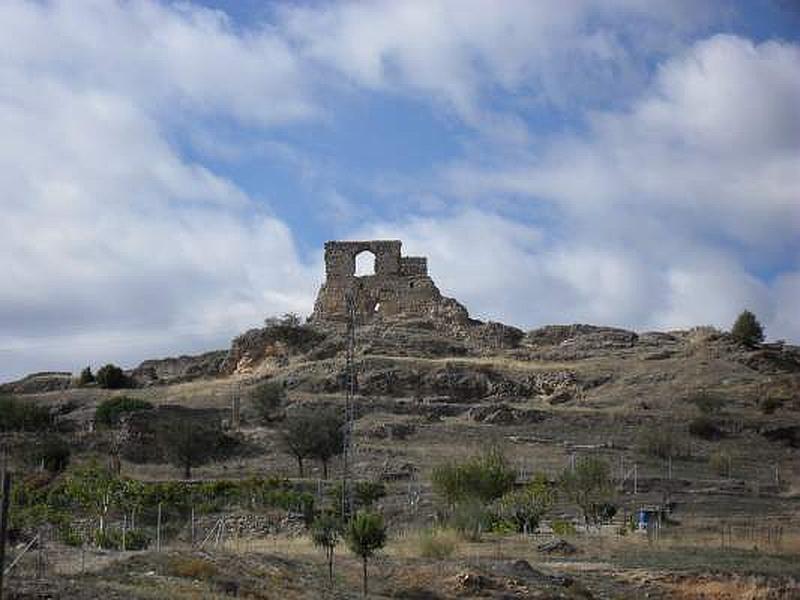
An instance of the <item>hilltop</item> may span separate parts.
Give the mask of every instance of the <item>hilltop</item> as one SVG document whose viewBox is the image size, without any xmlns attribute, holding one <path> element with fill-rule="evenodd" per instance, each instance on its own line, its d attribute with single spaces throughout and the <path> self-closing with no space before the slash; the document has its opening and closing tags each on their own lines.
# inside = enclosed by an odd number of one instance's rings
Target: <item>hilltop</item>
<svg viewBox="0 0 800 600">
<path fill-rule="evenodd" d="M 432 598 L 461 597 L 624 598 L 700 598 L 788 598 L 797 593 L 800 501 L 800 348 L 780 343 L 747 345 L 711 327 L 662 332 L 640 332 L 582 324 L 548 326 L 529 331 L 470 318 L 465 308 L 426 283 L 424 301 L 392 305 L 373 290 L 413 289 L 407 279 L 428 281 L 422 260 L 414 257 L 387 288 L 380 272 L 365 281 L 355 312 L 356 408 L 354 474 L 385 492 L 375 503 L 389 523 L 390 543 L 377 565 L 374 592 L 379 597 Z M 309 322 L 286 315 L 235 337 L 229 349 L 192 356 L 149 360 L 126 372 L 128 388 L 115 390 L 80 384 L 70 373 L 39 373 L 0 387 L 19 401 L 48 408 L 73 455 L 67 474 L 40 475 L 27 457 L 40 441 L 40 434 L 20 432 L 3 435 L 13 462 L 30 483 L 50 489 L 75 467 L 119 455 L 121 476 L 153 485 L 183 484 L 181 474 L 154 445 L 160 423 L 172 426 L 189 419 L 222 426 L 226 449 L 193 470 L 193 485 L 268 486 L 272 500 L 306 493 L 321 507 L 335 497 L 335 483 L 322 481 L 321 464 L 308 464 L 302 478 L 281 439 L 282 418 L 304 408 L 342 407 L 348 380 L 345 287 L 335 294 L 329 278 Z M 241 491 L 213 500 L 199 527 L 204 536 L 221 517 L 229 519 L 228 542 L 190 550 L 186 507 L 170 512 L 169 552 L 95 552 L 87 575 L 76 573 L 74 553 L 54 536 L 50 544 L 55 570 L 63 575 L 43 585 L 48 593 L 101 594 L 116 597 L 193 597 L 190 593 L 224 594 L 224 581 L 233 579 L 244 597 L 319 597 L 326 585 L 321 555 L 309 544 L 296 514 L 270 504 L 263 506 Z M 614 482 L 616 516 L 596 531 L 583 532 L 575 506 L 560 497 L 535 536 L 494 530 L 474 539 L 453 539 L 451 549 L 435 559 L 421 549 L 442 511 L 442 501 L 430 484 L 433 468 L 497 445 L 515 471 L 517 487 L 542 476 L 554 486 L 565 469 L 587 456 L 607 462 Z M 97 423 L 96 408 L 106 401 L 122 397 L 153 406 L 106 428 Z M 286 393 L 281 415 L 265 423 L 252 401 L 264 382 L 274 382 Z M 628 525 L 644 507 L 670 508 L 663 530 L 629 533 Z M 339 590 L 344 598 L 357 590 L 358 565 L 341 551 Z M 21 597 L 36 597 L 42 590 L 20 576 L 16 585 Z M 256 583 L 269 572 L 272 586 L 265 592 Z M 151 532 L 156 520 L 151 509 L 142 518 Z M 554 540 L 556 551 L 539 551 L 537 545 Z M 334 479 L 341 472 L 340 460 L 331 461 Z M 118 527 L 123 513 L 109 514 Z M 362 250 L 358 242 L 345 255 Z"/>
</svg>

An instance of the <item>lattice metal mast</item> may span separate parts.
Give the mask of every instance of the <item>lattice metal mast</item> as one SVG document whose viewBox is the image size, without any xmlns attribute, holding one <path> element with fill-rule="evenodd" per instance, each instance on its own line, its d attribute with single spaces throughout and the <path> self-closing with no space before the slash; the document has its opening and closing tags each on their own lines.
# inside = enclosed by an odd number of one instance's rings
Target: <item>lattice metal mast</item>
<svg viewBox="0 0 800 600">
<path fill-rule="evenodd" d="M 348 292 L 346 296 L 347 321 L 346 340 L 346 384 L 343 447 L 342 503 L 342 515 L 344 520 L 349 520 L 352 505 L 351 465 L 353 451 L 352 440 L 354 417 L 354 399 L 356 387 L 355 346 L 355 335 L 357 322 L 358 288 L 356 283 Z"/>
</svg>

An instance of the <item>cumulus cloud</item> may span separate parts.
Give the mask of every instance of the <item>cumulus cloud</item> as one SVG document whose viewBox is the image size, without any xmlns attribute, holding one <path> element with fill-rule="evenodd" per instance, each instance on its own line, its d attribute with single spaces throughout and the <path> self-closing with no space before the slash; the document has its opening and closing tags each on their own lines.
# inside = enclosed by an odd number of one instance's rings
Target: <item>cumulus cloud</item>
<svg viewBox="0 0 800 600">
<path fill-rule="evenodd" d="M 800 56 L 797 44 L 772 41 L 757 44 L 732 34 L 686 43 L 716 17 L 714 3 L 629 0 L 340 2 L 322 5 L 282 3 L 269 9 L 270 22 L 236 23 L 223 13 L 182 2 L 88 0 L 81 2 L 8 0 L 0 4 L 0 264 L 0 379 L 36 368 L 71 368 L 111 360 L 130 364 L 150 356 L 224 345 L 231 336 L 270 313 L 310 310 L 322 261 L 298 252 L 296 236 L 273 207 L 257 201 L 211 165 L 238 162 L 258 148 L 261 158 L 288 165 L 320 191 L 307 244 L 366 214 L 372 223 L 355 234 L 404 238 L 409 252 L 427 255 L 436 281 L 480 316 L 533 326 L 551 322 L 586 321 L 641 328 L 687 326 L 707 322 L 725 326 L 746 305 L 765 317 L 769 334 L 800 339 L 800 321 L 790 308 L 800 292 L 800 251 L 796 240 L 800 162 Z M 450 164 L 441 180 L 365 167 L 367 176 L 387 189 L 365 214 L 357 198 L 335 184 L 346 178 L 321 143 L 311 153 L 269 133 L 295 125 L 328 127 L 353 95 L 371 99 L 400 94 L 418 108 L 443 114 L 466 159 Z M 409 196 L 391 211 L 380 203 L 401 193 Z M 540 110 L 549 119 L 544 132 L 536 130 Z M 390 223 L 389 214 L 413 215 Z"/>
<path fill-rule="evenodd" d="M 292 57 L 271 34 L 236 35 L 223 15 L 186 6 L 166 7 L 151 2 L 7 3 L 0 6 L 0 53 L 3 57 L 0 70 L 0 185 L 3 217 L 0 221 L 0 268 L 4 274 L 0 289 L 0 347 L 3 378 L 38 365 L 74 369 L 83 364 L 115 360 L 126 364 L 164 352 L 202 350 L 223 344 L 246 326 L 256 325 L 268 312 L 308 311 L 318 273 L 298 255 L 291 231 L 265 207 L 254 202 L 233 182 L 180 154 L 168 132 L 186 116 L 176 109 L 263 124 L 309 116 L 309 111 Z"/>
<path fill-rule="evenodd" d="M 290 7 L 281 11 L 283 27 L 302 55 L 338 72 L 357 87 L 408 94 L 436 101 L 473 126 L 504 140 L 525 141 L 524 122 L 510 112 L 490 109 L 488 99 L 497 93 L 518 95 L 530 102 L 559 107 L 572 106 L 579 97 L 582 105 L 606 102 L 627 90 L 634 90 L 645 78 L 647 58 L 673 49 L 685 35 L 707 23 L 715 11 L 707 1 L 656 3 L 634 0 L 542 0 L 535 2 L 512 0 L 500 3 L 489 0 L 462 0 L 393 2 L 388 0 L 367 3 L 347 1 L 324 6 Z M 631 38 L 636 39 L 637 52 L 631 52 Z"/>
<path fill-rule="evenodd" d="M 800 48 L 796 44 L 769 42 L 758 45 L 734 36 L 716 36 L 695 44 L 689 51 L 662 64 L 651 87 L 626 110 L 593 113 L 588 135 L 576 136 L 555 135 L 541 152 L 533 153 L 526 162 L 487 168 L 472 164 L 452 166 L 447 175 L 455 191 L 468 197 L 494 193 L 516 194 L 558 204 L 573 219 L 594 218 L 601 214 L 621 218 L 627 229 L 630 212 L 673 220 L 674 229 L 703 228 L 743 243 L 765 246 L 790 243 L 795 237 L 800 211 L 797 195 L 800 184 Z"/>
<path fill-rule="evenodd" d="M 397 225 L 396 235 L 408 235 L 421 249 L 430 244 L 433 257 L 442 261 L 443 279 L 452 289 L 461 289 L 482 315 L 496 314 L 525 325 L 570 320 L 605 322 L 640 328 L 673 328 L 705 323 L 726 327 L 745 306 L 761 314 L 771 335 L 796 339 L 800 320 L 794 310 L 797 288 L 800 169 L 800 49 L 796 44 L 772 42 L 758 44 L 727 34 L 706 39 L 661 64 L 650 86 L 624 110 L 593 112 L 588 135 L 555 135 L 542 150 L 513 165 L 505 156 L 500 164 L 461 163 L 446 169 L 444 190 L 479 207 L 467 217 L 443 218 Z M 534 219 L 544 211 L 555 230 L 520 225 L 491 215 L 501 199 L 507 208 L 508 199 L 516 199 L 518 210 Z M 435 251 L 439 234 L 477 269 L 465 273 Z M 532 247 L 515 244 L 520 226 L 548 241 Z M 752 274 L 765 269 L 779 273 L 772 281 Z M 495 259 L 496 268 L 479 268 Z"/>
<path fill-rule="evenodd" d="M 770 286 L 744 271 L 737 262 L 702 244 L 695 244 L 682 255 L 665 256 L 660 260 L 622 243 L 587 238 L 551 241 L 538 226 L 519 223 L 484 210 L 470 209 L 447 217 L 414 218 L 398 223 L 374 223 L 356 232 L 353 237 L 379 237 L 403 239 L 405 253 L 428 255 L 430 273 L 445 294 L 457 296 L 479 318 L 505 321 L 522 327 L 537 327 L 545 324 L 579 322 L 612 325 L 640 330 L 688 328 L 702 323 L 727 329 L 745 306 L 758 312 L 772 337 L 797 335 L 798 323 L 793 310 L 800 280 L 796 273 L 788 274 Z"/>
</svg>

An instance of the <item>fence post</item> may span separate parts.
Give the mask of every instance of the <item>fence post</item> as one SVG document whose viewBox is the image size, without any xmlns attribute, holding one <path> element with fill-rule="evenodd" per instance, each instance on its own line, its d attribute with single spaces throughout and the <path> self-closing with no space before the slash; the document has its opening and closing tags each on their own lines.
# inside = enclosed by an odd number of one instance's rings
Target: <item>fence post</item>
<svg viewBox="0 0 800 600">
<path fill-rule="evenodd" d="M 157 522 L 157 531 L 156 548 L 157 552 L 161 552 L 161 533 L 162 511 L 162 503 L 160 502 L 158 503 Z"/>
<path fill-rule="evenodd" d="M 8 524 L 8 515 L 10 499 L 11 476 L 4 467 L 2 478 L 2 503 L 0 507 L 0 600 L 3 598 L 3 585 L 4 581 L 3 576 L 5 568 L 5 552 Z"/>
</svg>

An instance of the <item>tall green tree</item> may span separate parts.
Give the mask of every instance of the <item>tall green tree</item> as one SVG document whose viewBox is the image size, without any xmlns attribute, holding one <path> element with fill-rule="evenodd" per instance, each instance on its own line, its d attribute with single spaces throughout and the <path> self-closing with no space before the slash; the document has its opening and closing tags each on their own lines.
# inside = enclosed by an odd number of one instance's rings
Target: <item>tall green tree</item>
<svg viewBox="0 0 800 600">
<path fill-rule="evenodd" d="M 386 530 L 382 516 L 378 513 L 362 511 L 356 514 L 348 525 L 346 533 L 346 543 L 352 553 L 361 558 L 363 567 L 363 593 L 366 598 L 368 591 L 368 560 L 385 545 L 387 537 Z"/>
<path fill-rule="evenodd" d="M 738 316 L 732 328 L 731 333 L 735 339 L 747 345 L 755 345 L 764 341 L 764 332 L 761 324 L 753 313 L 748 310 L 744 310 Z"/>
</svg>

